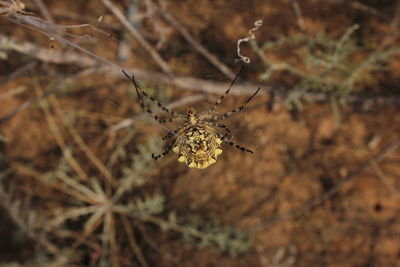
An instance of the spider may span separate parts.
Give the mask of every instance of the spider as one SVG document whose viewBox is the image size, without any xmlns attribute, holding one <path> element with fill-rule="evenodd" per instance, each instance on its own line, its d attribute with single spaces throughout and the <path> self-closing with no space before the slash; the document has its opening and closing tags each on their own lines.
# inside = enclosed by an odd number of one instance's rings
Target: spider
<svg viewBox="0 0 400 267">
<path fill-rule="evenodd" d="M 129 76 L 123 69 L 122 71 L 125 75 L 133 84 L 136 90 L 139 101 L 143 109 L 153 117 L 158 123 L 162 124 L 172 122 L 183 122 L 176 130 L 168 132 L 162 139 L 164 140 L 173 139 L 169 144 L 164 152 L 158 155 L 151 154 L 153 159 L 157 160 L 167 155 L 172 150 L 177 154 L 178 162 L 185 162 L 188 167 L 203 169 L 216 162 L 217 158 L 222 152 L 221 144 L 226 143 L 244 152 L 253 153 L 252 151 L 231 141 L 232 136 L 230 131 L 227 126 L 219 122 L 229 117 L 233 114 L 241 111 L 245 108 L 246 104 L 250 102 L 260 90 L 260 88 L 242 105 L 226 113 L 221 114 L 215 111 L 225 96 L 229 94 L 231 88 L 239 76 L 243 67 L 239 71 L 224 94 L 220 96 L 213 106 L 213 107 L 203 112 L 199 113 L 192 107 L 188 108 L 186 114 L 181 114 L 170 110 L 154 98 L 143 91 L 135 80 L 134 76 Z M 153 112 L 143 98 L 146 98 L 153 102 L 163 111 L 172 116 L 171 118 L 163 119 L 153 113 Z M 222 135 L 214 128 L 217 127 L 225 130 L 225 134 Z"/>
</svg>

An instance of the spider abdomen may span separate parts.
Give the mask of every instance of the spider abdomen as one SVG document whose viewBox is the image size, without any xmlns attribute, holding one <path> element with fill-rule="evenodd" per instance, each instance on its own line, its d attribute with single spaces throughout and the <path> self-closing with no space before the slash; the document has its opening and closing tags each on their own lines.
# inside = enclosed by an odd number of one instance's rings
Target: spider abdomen
<svg viewBox="0 0 400 267">
<path fill-rule="evenodd" d="M 218 135 L 214 132 L 204 127 L 198 126 L 193 126 L 185 131 L 179 136 L 173 149 L 174 152 L 178 154 L 178 162 L 185 162 L 189 167 L 203 169 L 207 167 L 216 162 L 217 158 L 222 152 L 221 145 L 222 141 Z"/>
</svg>

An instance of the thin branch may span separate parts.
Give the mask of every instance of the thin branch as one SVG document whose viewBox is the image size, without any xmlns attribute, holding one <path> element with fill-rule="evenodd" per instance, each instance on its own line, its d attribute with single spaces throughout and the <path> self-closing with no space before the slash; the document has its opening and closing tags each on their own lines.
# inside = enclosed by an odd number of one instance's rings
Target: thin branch
<svg viewBox="0 0 400 267">
<path fill-rule="evenodd" d="M 54 24 L 55 22 L 52 16 L 48 10 L 46 6 L 43 2 L 42 0 L 34 0 L 44 18 L 51 23 Z"/>
<path fill-rule="evenodd" d="M 47 104 L 40 102 L 41 106 L 45 116 L 46 120 L 53 135 L 65 158 L 71 167 L 78 175 L 82 180 L 88 180 L 89 177 L 80 165 L 78 161 L 75 159 L 70 151 L 67 147 L 67 145 L 55 120 L 49 109 Z M 43 98 L 45 94 L 41 93 L 41 89 L 35 82 L 34 85 L 36 88 L 37 92 L 43 94 L 32 101 L 32 102 L 36 102 Z M 0 119 L 0 123 L 4 120 Z M 54 87 L 57 88 L 58 86 Z M 55 90 L 54 89 L 49 91 Z"/>
<path fill-rule="evenodd" d="M 374 162 L 373 161 L 372 167 L 376 174 L 379 180 L 385 185 L 392 196 L 396 196 L 399 200 L 400 194 L 399 196 L 399 191 L 395 189 L 394 185 L 391 184 L 388 180 L 389 180 L 388 178 L 380 167 L 378 163 Z"/>
<path fill-rule="evenodd" d="M 76 207 L 78 208 L 73 207 L 73 208 L 59 210 L 56 215 L 52 219 L 48 220 L 46 225 L 46 229 L 53 229 L 57 228 L 57 229 L 61 228 L 61 224 L 68 220 L 75 219 L 75 220 L 79 217 L 84 216 L 95 213 L 97 211 L 98 211 L 99 207 L 95 205 L 90 205 L 92 206 Z"/>
<path fill-rule="evenodd" d="M 185 28 L 166 10 L 165 5 L 166 4 L 161 4 L 162 10 L 163 11 L 159 13 L 176 29 L 177 29 L 187 42 L 192 45 L 195 50 L 196 50 L 215 66 L 218 69 L 228 77 L 232 80 L 235 76 L 235 73 L 231 70 L 224 64 L 220 61 L 219 61 L 217 57 L 209 52 L 205 47 L 195 40 Z"/>
<path fill-rule="evenodd" d="M 34 43 L 18 40 L 17 38 L 0 35 L 0 47 L 4 50 L 13 50 L 26 55 L 32 56 L 32 57 L 44 62 L 59 64 L 74 64 L 85 67 L 90 66 L 98 65 L 97 61 L 92 57 L 87 56 L 79 53 L 71 52 L 56 51 L 53 49 L 48 49 L 38 46 Z M 115 65 L 116 69 L 120 69 L 119 65 Z M 107 62 L 109 61 L 102 60 L 102 62 Z M 100 58 L 96 56 L 96 59 Z"/>
<path fill-rule="evenodd" d="M 112 211 L 108 211 L 105 216 L 104 223 L 103 231 L 103 235 L 107 236 L 107 238 L 106 238 L 109 243 L 110 249 L 110 255 L 112 266 L 117 267 L 119 266 L 119 256 L 118 258 L 120 251 L 119 246 L 117 240 L 117 235 L 116 230 L 115 219 L 114 215 Z"/>
<path fill-rule="evenodd" d="M 125 16 L 123 14 L 111 1 L 107 0 L 101 0 L 106 7 L 112 12 L 125 27 L 133 36 L 143 47 L 144 49 L 148 51 L 150 55 L 153 59 L 160 67 L 165 73 L 171 73 L 171 69 L 169 66 L 162 58 L 157 52 L 145 39 L 139 31 L 135 29 Z"/>
<path fill-rule="evenodd" d="M 64 124 L 74 140 L 79 146 L 86 156 L 93 164 L 102 173 L 105 178 L 112 186 L 116 186 L 117 183 L 115 179 L 107 168 L 90 148 L 79 134 L 73 125 L 66 119 L 63 111 L 60 104 L 57 99 L 54 95 L 48 97 L 50 102 L 54 108 L 57 114 L 61 119 Z"/>
<path fill-rule="evenodd" d="M 295 14 L 297 18 L 297 22 L 301 31 L 305 31 L 306 29 L 305 27 L 305 23 L 300 6 L 297 0 L 292 0 L 292 6 L 294 10 Z"/>
<path fill-rule="evenodd" d="M 134 233 L 126 215 L 122 214 L 120 214 L 124 229 L 128 238 L 131 248 L 135 255 L 136 255 L 137 259 L 142 267 L 147 267 L 149 266 L 145 258 L 139 245 L 138 245 L 134 235 Z"/>
<path fill-rule="evenodd" d="M 94 205 L 98 203 L 99 201 L 95 199 L 92 199 L 86 195 L 79 192 L 80 191 L 73 190 L 72 191 L 70 187 L 61 187 L 58 182 L 59 181 L 51 181 L 46 180 L 45 174 L 41 173 L 38 172 L 33 169 L 30 168 L 23 164 L 14 162 L 11 166 L 15 172 L 24 175 L 37 179 L 39 182 L 43 184 L 43 186 L 50 187 L 56 189 L 56 190 L 64 193 L 67 195 L 80 200 Z"/>
<path fill-rule="evenodd" d="M 94 53 L 90 51 L 63 37 L 63 30 L 70 28 L 91 27 L 96 31 L 106 33 L 91 25 L 72 25 L 68 26 L 60 25 L 56 25 L 44 20 L 34 16 L 30 16 L 22 14 L 16 13 L 11 16 L 7 17 L 7 19 L 14 23 L 18 24 L 30 30 L 38 32 L 50 38 L 56 39 L 58 41 L 63 44 L 66 44 L 96 59 L 101 62 L 105 63 L 118 69 L 121 69 L 121 66 L 102 57 L 98 56 Z M 113 36 L 109 35 L 110 39 Z"/>
<path fill-rule="evenodd" d="M 71 252 L 72 251 L 78 248 L 82 243 L 86 242 L 86 239 L 103 223 L 104 219 L 104 214 L 106 210 L 104 209 L 104 205 L 100 206 L 99 206 L 95 213 L 93 213 L 89 219 L 86 222 L 84 226 L 84 230 L 82 234 L 78 237 L 70 247 Z"/>
</svg>

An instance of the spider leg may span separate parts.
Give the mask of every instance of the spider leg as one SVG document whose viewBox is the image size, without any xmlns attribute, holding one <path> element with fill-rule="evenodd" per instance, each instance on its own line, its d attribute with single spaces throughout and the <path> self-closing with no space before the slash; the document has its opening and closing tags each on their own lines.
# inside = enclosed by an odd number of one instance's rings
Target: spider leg
<svg viewBox="0 0 400 267">
<path fill-rule="evenodd" d="M 164 137 L 163 135 L 162 140 L 164 140 L 164 141 L 168 139 L 169 139 L 176 134 L 176 131 L 172 131 L 168 132 Z"/>
<path fill-rule="evenodd" d="M 213 126 L 215 126 L 221 128 L 225 130 L 225 134 L 224 135 L 221 139 L 221 140 L 228 139 L 230 140 L 232 137 L 231 131 L 230 130 L 226 125 L 219 123 L 213 122 L 208 123 Z"/>
<path fill-rule="evenodd" d="M 149 96 L 146 92 L 142 91 L 140 87 L 137 83 L 134 76 L 129 76 L 123 69 L 122 71 L 127 78 L 132 82 L 135 88 L 141 107 L 148 113 L 158 122 L 161 124 L 168 122 L 171 120 L 161 119 L 159 116 L 155 115 L 148 105 L 148 104 L 144 102 L 143 97 L 143 96 L 146 97 L 157 104 L 160 109 L 168 113 L 173 116 L 178 117 L 183 117 L 182 115 L 176 112 L 172 111 L 171 111 L 166 107 L 164 106 L 158 101 L 154 98 Z"/>
<path fill-rule="evenodd" d="M 154 103 L 156 103 L 159 108 L 163 111 L 171 115 L 171 116 L 180 117 L 180 118 L 183 117 L 182 114 L 178 113 L 179 112 L 172 111 L 162 104 L 156 99 L 153 97 L 148 95 L 146 92 L 142 91 L 143 95 L 146 97 Z"/>
<path fill-rule="evenodd" d="M 165 136 L 162 137 L 162 140 L 166 140 L 169 139 L 175 135 L 179 130 L 179 129 L 176 130 L 168 132 Z"/>
<path fill-rule="evenodd" d="M 185 125 L 181 125 L 183 126 L 179 126 L 176 130 L 172 131 L 169 131 L 166 135 L 162 137 L 162 140 L 166 140 L 169 139 L 177 134 L 183 129 L 187 126 Z"/>
<path fill-rule="evenodd" d="M 243 152 L 247 152 L 252 154 L 254 153 L 253 151 L 246 148 L 242 146 L 238 145 L 235 143 L 231 141 L 224 136 L 220 139 L 224 142 L 234 147 L 239 150 L 241 150 Z"/>
<path fill-rule="evenodd" d="M 211 117 L 211 121 L 214 121 L 223 120 L 229 117 L 233 114 L 237 112 L 241 112 L 246 106 L 255 96 L 260 90 L 260 88 L 258 88 L 256 92 L 248 99 L 247 99 L 245 103 L 237 108 L 232 110 L 229 112 L 219 115 L 217 115 L 212 118 Z"/>
<path fill-rule="evenodd" d="M 176 141 L 176 139 L 170 143 L 165 151 L 164 151 L 160 154 L 158 155 L 154 155 L 156 154 L 152 153 L 152 157 L 154 161 L 155 161 L 167 155 L 171 150 Z"/>
<path fill-rule="evenodd" d="M 172 117 L 174 118 L 160 119 L 158 120 L 162 123 L 168 123 L 172 122 L 179 121 L 183 120 L 185 118 L 179 117 Z M 179 115 L 181 115 L 180 113 Z"/>
<path fill-rule="evenodd" d="M 218 100 L 214 103 L 213 107 L 208 110 L 204 112 L 205 114 L 212 113 L 218 106 L 222 101 L 226 95 L 228 95 L 232 87 L 236 81 L 239 77 L 244 67 L 242 65 L 239 71 L 232 81 L 230 85 L 226 91 L 225 91 L 223 95 L 220 96 Z"/>
</svg>

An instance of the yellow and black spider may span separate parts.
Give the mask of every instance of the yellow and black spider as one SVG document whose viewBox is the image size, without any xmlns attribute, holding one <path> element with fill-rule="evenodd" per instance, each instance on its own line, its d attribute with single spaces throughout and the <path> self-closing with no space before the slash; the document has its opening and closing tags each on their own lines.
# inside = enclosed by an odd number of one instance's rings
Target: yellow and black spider
<svg viewBox="0 0 400 267">
<path fill-rule="evenodd" d="M 254 153 L 252 151 L 231 141 L 231 132 L 227 126 L 218 122 L 223 120 L 235 113 L 242 111 L 247 103 L 259 92 L 260 88 L 241 106 L 226 113 L 220 114 L 215 111 L 217 107 L 228 93 L 235 82 L 238 78 L 242 70 L 242 67 L 239 72 L 233 80 L 228 88 L 223 95 L 221 95 L 212 108 L 198 114 L 192 106 L 188 108 L 186 114 L 181 114 L 170 110 L 155 99 L 142 90 L 135 80 L 134 76 L 130 76 L 123 70 L 123 72 L 133 84 L 136 90 L 142 108 L 147 112 L 160 124 L 177 121 L 182 123 L 176 130 L 168 132 L 162 139 L 165 140 L 174 138 L 163 153 L 156 155 L 152 154 L 152 158 L 156 160 L 168 154 L 171 149 L 178 155 L 178 161 L 187 163 L 188 167 L 203 169 L 216 162 L 217 156 L 222 153 L 221 144 L 224 142 L 244 152 Z M 164 120 L 156 115 L 155 115 L 144 100 L 144 97 L 157 104 L 160 109 L 173 117 Z M 218 127 L 225 130 L 225 134 L 221 135 L 214 127 Z"/>
</svg>

